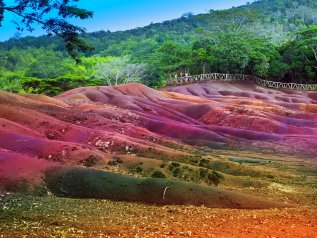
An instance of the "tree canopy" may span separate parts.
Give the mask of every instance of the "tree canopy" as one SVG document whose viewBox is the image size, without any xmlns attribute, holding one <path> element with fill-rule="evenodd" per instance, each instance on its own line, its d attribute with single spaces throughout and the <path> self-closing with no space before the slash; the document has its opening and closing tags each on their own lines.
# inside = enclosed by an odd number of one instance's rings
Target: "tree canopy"
<svg viewBox="0 0 317 238">
<path fill-rule="evenodd" d="M 16 0 L 13 5 L 11 5 L 12 1 L 0 0 L 0 27 L 3 20 L 5 12 L 11 12 L 19 17 L 19 21 L 14 21 L 15 24 L 18 31 L 24 31 L 22 30 L 33 31 L 34 24 L 38 24 L 47 32 L 49 36 L 54 35 L 60 36 L 64 40 L 66 49 L 73 59 L 79 60 L 78 53 L 94 49 L 85 42 L 85 41 L 79 38 L 79 34 L 85 32 L 84 28 L 71 24 L 68 20 L 71 18 L 87 19 L 93 17 L 93 12 L 79 8 L 75 4 L 79 0 L 36 0 L 38 1 L 30 0 Z"/>
<path fill-rule="evenodd" d="M 125 57 L 116 58 L 108 62 L 101 62 L 96 64 L 96 77 L 102 79 L 105 85 L 112 86 L 132 82 L 141 82 L 144 76 L 146 69 L 147 65 L 144 63 L 130 63 L 131 60 L 129 56 L 123 56 Z"/>
</svg>

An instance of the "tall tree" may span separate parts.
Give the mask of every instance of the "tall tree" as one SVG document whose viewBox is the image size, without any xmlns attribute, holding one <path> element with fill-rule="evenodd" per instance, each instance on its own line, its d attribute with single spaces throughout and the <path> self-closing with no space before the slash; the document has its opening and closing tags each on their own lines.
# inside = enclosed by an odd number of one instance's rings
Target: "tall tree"
<svg viewBox="0 0 317 238">
<path fill-rule="evenodd" d="M 145 72 L 147 68 L 147 64 L 141 63 L 131 63 L 128 55 L 123 57 L 117 58 L 106 63 L 97 63 L 96 68 L 96 77 L 104 80 L 106 85 L 110 86 L 132 82 L 140 82 L 144 78 Z"/>
<path fill-rule="evenodd" d="M 307 61 L 313 61 L 314 63 L 313 67 L 317 70 L 317 25 L 313 25 L 298 33 L 297 42 L 298 40 L 298 47 L 301 51 L 301 52 Z"/>
<path fill-rule="evenodd" d="M 210 53 L 210 61 L 212 68 L 215 72 L 232 73 L 243 73 L 245 69 L 249 63 L 250 59 L 250 54 L 251 48 L 245 36 L 241 34 L 231 33 L 219 33 L 217 41 L 211 46 Z"/>
<path fill-rule="evenodd" d="M 218 31 L 233 32 L 238 32 L 244 29 L 245 28 L 250 27 L 256 24 L 262 17 L 263 19 L 263 14 L 258 10 L 257 10 L 250 8 L 232 8 L 228 10 L 218 10 L 216 11 L 212 10 L 207 14 L 202 16 L 202 18 L 210 19 L 210 24 L 212 28 Z"/>
<path fill-rule="evenodd" d="M 289 81 L 297 81 L 301 83 L 307 82 L 311 82 L 315 83 L 317 79 L 317 25 L 313 25 L 297 33 L 295 39 L 292 41 L 286 42 L 281 49 L 283 55 L 284 61 L 290 65 L 290 70 L 288 73 L 288 77 Z"/>
<path fill-rule="evenodd" d="M 160 65 L 160 67 L 170 78 L 173 74 L 178 73 L 183 73 L 188 72 L 188 69 L 191 63 L 190 60 L 191 49 L 190 49 L 189 45 L 183 44 L 179 44 L 173 41 L 167 41 L 158 49 Z"/>
<path fill-rule="evenodd" d="M 3 20 L 5 12 L 11 12 L 19 17 L 19 21 L 14 22 L 16 26 L 17 30 L 21 31 L 25 30 L 29 31 L 33 31 L 34 24 L 38 24 L 50 35 L 56 35 L 62 37 L 65 43 L 65 47 L 68 53 L 77 61 L 79 61 L 79 52 L 83 52 L 94 49 L 86 43 L 86 42 L 79 38 L 79 34 L 85 32 L 84 28 L 74 25 L 67 21 L 70 18 L 87 19 L 93 17 L 93 12 L 79 8 L 74 4 L 80 0 L 17 0 L 11 5 L 12 1 L 6 0 L 0 0 L 0 27 Z"/>
</svg>

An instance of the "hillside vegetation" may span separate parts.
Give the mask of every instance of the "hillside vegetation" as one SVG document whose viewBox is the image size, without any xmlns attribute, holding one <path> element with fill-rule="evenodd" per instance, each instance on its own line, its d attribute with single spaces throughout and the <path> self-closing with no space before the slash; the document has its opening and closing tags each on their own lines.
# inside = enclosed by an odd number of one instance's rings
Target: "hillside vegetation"
<svg viewBox="0 0 317 238">
<path fill-rule="evenodd" d="M 0 88 L 12 92 L 28 92 L 55 95 L 72 88 L 83 86 L 108 84 L 106 79 L 98 71 L 97 63 L 106 63 L 118 57 L 130 56 L 130 64 L 143 63 L 145 73 L 140 76 L 131 78 L 131 81 L 137 80 L 151 86 L 164 86 L 167 77 L 185 73 L 196 74 L 210 72 L 239 73 L 256 75 L 260 77 L 278 81 L 302 83 L 316 83 L 317 47 L 317 18 L 315 13 L 317 9 L 317 3 L 313 0 L 261 0 L 247 5 L 227 10 L 215 11 L 211 10 L 208 14 L 194 15 L 190 13 L 184 14 L 181 18 L 131 30 L 118 32 L 102 31 L 82 35 L 83 38 L 96 49 L 82 56 L 82 63 L 77 65 L 65 52 L 63 44 L 58 38 L 38 37 L 13 38 L 0 44 Z"/>
</svg>

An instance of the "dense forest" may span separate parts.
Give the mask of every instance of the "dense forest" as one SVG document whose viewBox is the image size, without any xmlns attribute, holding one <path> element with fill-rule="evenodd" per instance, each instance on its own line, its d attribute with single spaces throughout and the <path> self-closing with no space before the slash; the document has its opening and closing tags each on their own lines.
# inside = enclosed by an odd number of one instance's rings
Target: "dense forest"
<svg viewBox="0 0 317 238">
<path fill-rule="evenodd" d="M 7 41 L 0 43 L 0 89 L 13 92 L 42 93 L 49 95 L 54 95 L 75 87 L 93 85 L 110 85 L 132 81 L 140 81 L 153 87 L 164 86 L 166 78 L 185 73 L 196 74 L 214 72 L 252 74 L 265 79 L 287 82 L 306 83 L 317 83 L 317 0 L 261 0 L 240 7 L 217 11 L 211 10 L 206 14 L 194 15 L 188 12 L 178 19 L 154 24 L 141 28 L 125 31 L 114 32 L 104 31 L 81 34 L 82 38 L 91 45 L 94 49 L 82 55 L 80 63 L 76 62 L 66 53 L 62 41 L 56 37 L 14 37 Z"/>
</svg>

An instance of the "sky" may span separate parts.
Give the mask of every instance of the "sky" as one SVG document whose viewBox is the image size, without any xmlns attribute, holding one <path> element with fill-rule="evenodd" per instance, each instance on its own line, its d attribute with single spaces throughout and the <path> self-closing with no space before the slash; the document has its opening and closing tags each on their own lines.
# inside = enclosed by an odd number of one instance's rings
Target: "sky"
<svg viewBox="0 0 317 238">
<path fill-rule="evenodd" d="M 182 16 L 185 13 L 191 12 L 195 14 L 201 13 L 205 13 L 212 9 L 216 10 L 221 9 L 227 9 L 236 6 L 244 5 L 248 2 L 252 2 L 252 0 L 171 0 L 82 0 L 77 4 L 80 7 L 94 12 L 94 19 L 75 21 L 75 23 L 86 28 L 88 32 L 103 30 L 107 30 L 114 31 L 131 29 L 148 25 L 152 23 L 156 23 L 177 18 Z M 0 41 L 4 41 L 14 36 L 17 31 L 12 21 L 14 19 L 18 20 L 19 18 L 9 13 L 7 13 L 0 29 Z M 37 36 L 45 33 L 38 28 L 33 33 L 25 32 L 21 36 L 32 35 Z M 8 3 L 13 2 L 13 0 L 6 0 L 3 2 Z"/>
</svg>

